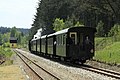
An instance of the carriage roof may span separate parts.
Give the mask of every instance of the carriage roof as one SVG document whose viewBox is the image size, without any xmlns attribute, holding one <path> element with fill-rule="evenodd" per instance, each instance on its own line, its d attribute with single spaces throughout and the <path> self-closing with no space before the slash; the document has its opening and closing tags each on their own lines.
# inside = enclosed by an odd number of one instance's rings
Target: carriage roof
<svg viewBox="0 0 120 80">
<path fill-rule="evenodd" d="M 48 37 L 61 34 L 67 33 L 69 28 L 59 31 L 56 32 L 47 36 Z"/>
<path fill-rule="evenodd" d="M 63 30 L 55 32 L 55 33 L 47 35 L 41 36 L 40 38 L 32 39 L 31 41 L 37 40 L 41 38 L 42 39 L 48 37 L 54 36 L 55 35 L 64 34 L 70 31 L 79 31 L 77 30 L 84 32 L 82 31 L 86 32 L 91 31 L 92 32 L 96 32 L 96 29 L 91 27 L 74 27 L 70 28 L 64 29 Z"/>
<path fill-rule="evenodd" d="M 64 34 L 70 31 L 81 31 L 81 32 L 85 31 L 83 32 L 87 31 L 96 32 L 96 29 L 91 27 L 74 27 L 70 28 L 64 29 L 63 30 L 55 32 L 55 33 L 48 35 L 48 37 L 55 35 Z"/>
</svg>

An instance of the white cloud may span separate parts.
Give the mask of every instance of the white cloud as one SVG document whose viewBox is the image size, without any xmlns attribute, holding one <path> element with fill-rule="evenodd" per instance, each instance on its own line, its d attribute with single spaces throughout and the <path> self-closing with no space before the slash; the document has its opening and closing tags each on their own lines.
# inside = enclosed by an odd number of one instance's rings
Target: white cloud
<svg viewBox="0 0 120 80">
<path fill-rule="evenodd" d="M 38 4 L 38 0 L 0 0 L 0 26 L 11 27 L 15 26 L 17 27 L 26 28 L 30 28 L 32 23 L 32 21 L 34 17 L 36 10 L 36 8 Z"/>
</svg>

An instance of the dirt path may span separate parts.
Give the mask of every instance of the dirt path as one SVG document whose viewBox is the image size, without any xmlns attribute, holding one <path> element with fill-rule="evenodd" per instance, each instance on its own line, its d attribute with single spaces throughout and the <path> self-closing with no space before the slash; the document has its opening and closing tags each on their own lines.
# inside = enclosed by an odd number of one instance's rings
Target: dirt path
<svg viewBox="0 0 120 80">
<path fill-rule="evenodd" d="M 24 71 L 23 72 L 22 68 L 18 67 L 21 65 L 19 60 L 16 56 L 16 54 L 13 54 L 10 60 L 13 60 L 13 64 L 3 65 L 5 66 L 1 65 L 3 66 L 0 66 L 0 80 L 28 80 L 26 77 L 26 75 Z"/>
<path fill-rule="evenodd" d="M 16 65 L 8 65 L 10 66 L 6 66 L 0 67 L 0 80 L 25 80 L 25 78 L 23 74 L 22 73 L 21 69 Z"/>
</svg>

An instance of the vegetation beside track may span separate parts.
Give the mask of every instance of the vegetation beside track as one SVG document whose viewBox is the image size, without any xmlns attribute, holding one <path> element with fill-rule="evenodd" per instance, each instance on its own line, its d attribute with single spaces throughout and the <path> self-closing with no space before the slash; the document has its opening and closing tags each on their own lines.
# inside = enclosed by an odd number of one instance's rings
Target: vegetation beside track
<svg viewBox="0 0 120 80">
<path fill-rule="evenodd" d="M 9 48 L 3 48 L 1 45 L 0 48 L 0 54 L 3 54 L 5 57 L 10 58 L 13 53 L 14 55 L 14 52 Z"/>
<path fill-rule="evenodd" d="M 101 50 L 96 51 L 95 55 L 95 59 L 100 61 L 112 64 L 116 65 L 114 64 L 120 64 L 120 42 L 114 42 L 114 43 L 108 46 L 107 46 Z"/>
<path fill-rule="evenodd" d="M 15 53 L 9 48 L 5 48 L 2 46 L 0 46 L 0 54 L 2 58 L 1 57 L 1 61 L 4 60 L 4 64 L 3 62 L 2 66 L 5 65 L 9 65 L 13 63 L 13 62 L 14 61 L 10 60 L 11 56 Z"/>
<path fill-rule="evenodd" d="M 95 58 L 96 60 L 101 61 L 106 63 L 115 64 L 113 65 L 120 64 L 120 25 L 116 25 L 112 28 L 111 29 L 109 33 L 108 33 L 107 37 L 97 37 L 95 40 L 95 49 L 96 47 Z"/>
</svg>

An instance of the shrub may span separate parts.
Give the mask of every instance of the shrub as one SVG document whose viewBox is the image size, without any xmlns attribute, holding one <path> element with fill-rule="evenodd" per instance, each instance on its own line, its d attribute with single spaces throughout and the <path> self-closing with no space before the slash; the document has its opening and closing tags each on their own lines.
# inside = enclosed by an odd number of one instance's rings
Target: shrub
<svg viewBox="0 0 120 80">
<path fill-rule="evenodd" d="M 120 35 L 119 37 L 120 33 L 120 25 L 116 24 L 115 23 L 114 28 L 113 26 L 108 34 L 108 36 L 112 37 L 113 41 L 116 41 L 114 42 L 119 41 L 120 41 Z"/>
</svg>

